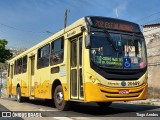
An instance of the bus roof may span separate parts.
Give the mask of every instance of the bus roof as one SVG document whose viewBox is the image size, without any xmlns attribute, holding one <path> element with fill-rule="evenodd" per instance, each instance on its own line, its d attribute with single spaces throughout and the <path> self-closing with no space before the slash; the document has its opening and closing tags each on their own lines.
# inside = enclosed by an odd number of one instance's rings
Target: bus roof
<svg viewBox="0 0 160 120">
<path fill-rule="evenodd" d="M 54 34 L 41 42 L 30 48 L 22 53 L 7 61 L 8 63 L 13 61 L 24 56 L 30 52 L 43 46 L 57 38 L 63 35 L 67 32 L 79 26 L 82 26 L 86 24 L 85 21 L 85 17 L 83 17 L 81 18 L 65 28 Z"/>
<path fill-rule="evenodd" d="M 138 25 L 138 24 L 131 22 L 119 19 L 107 17 L 97 16 L 86 16 L 84 17 L 83 17 L 76 21 L 70 25 L 63 29 L 51 36 L 34 46 L 30 48 L 24 52 L 9 60 L 6 62 L 11 62 L 19 58 L 24 56 L 30 52 L 43 46 L 57 38 L 63 35 L 67 32 L 79 26 L 89 25 L 98 27 L 103 28 L 103 27 L 106 28 L 114 29 L 114 28 L 118 29 L 123 28 L 123 29 L 128 30 L 132 29 L 131 27 L 135 27 L 133 29 L 137 29 L 135 30 L 140 31 L 140 29 Z M 121 27 L 120 28 L 117 26 L 116 28 L 115 25 L 117 25 L 113 23 L 121 23 L 119 24 L 117 24 Z M 101 22 L 100 24 L 96 23 L 96 20 Z M 120 26 L 122 24 L 124 26 Z M 125 25 L 126 23 L 126 27 Z"/>
</svg>

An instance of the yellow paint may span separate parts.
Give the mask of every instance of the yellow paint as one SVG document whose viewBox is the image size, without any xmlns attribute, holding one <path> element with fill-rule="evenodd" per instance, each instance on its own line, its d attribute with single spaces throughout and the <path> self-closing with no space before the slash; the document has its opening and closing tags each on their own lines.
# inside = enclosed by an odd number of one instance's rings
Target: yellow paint
<svg viewBox="0 0 160 120">
<path fill-rule="evenodd" d="M 16 95 L 16 87 L 19 83 L 21 87 L 21 91 L 24 97 L 25 96 L 32 96 L 30 95 L 31 87 L 31 74 L 30 76 L 31 71 L 30 64 L 31 64 L 29 58 L 34 55 L 35 55 L 35 69 L 34 82 L 38 82 L 38 84 L 37 86 L 33 86 L 35 91 L 35 97 L 42 98 L 52 98 L 52 94 L 51 96 L 52 90 L 52 83 L 53 83 L 55 79 L 59 79 L 61 82 L 61 84 L 67 84 L 68 79 L 67 78 L 68 76 L 61 77 L 59 73 L 55 74 L 51 74 L 50 72 L 51 66 L 37 70 L 37 49 L 38 49 L 46 44 L 50 43 L 58 38 L 62 36 L 64 36 L 65 40 L 67 43 L 66 39 L 68 39 L 74 35 L 80 34 L 81 32 L 81 26 L 86 25 L 85 20 L 85 18 L 81 18 L 81 19 L 77 21 L 70 26 L 69 26 L 64 29 L 66 30 L 62 30 L 45 40 L 31 48 L 27 50 L 19 55 L 8 61 L 9 64 L 14 66 L 14 61 L 26 55 L 28 56 L 28 59 L 27 72 L 22 74 L 14 75 L 13 76 L 12 82 L 11 81 L 9 81 L 7 85 L 8 93 L 11 94 Z M 63 65 L 63 66 L 66 70 L 68 69 L 68 65 L 64 65 L 67 61 L 68 63 L 67 59 L 68 55 L 67 57 L 65 54 L 63 63 L 56 65 L 53 67 Z M 64 51 L 68 51 L 70 47 L 66 46 L 65 46 Z M 69 93 L 64 92 L 66 97 L 65 99 L 69 99 L 67 95 Z M 11 76 L 7 77 L 11 80 Z M 50 80 L 48 82 L 44 81 L 46 80 Z M 67 89 L 67 85 L 65 85 Z M 11 92 L 10 87 L 12 90 Z M 11 86 L 11 82 L 12 84 L 12 86 Z M 64 44 L 66 45 L 68 44 Z M 65 34 L 64 32 L 65 31 Z"/>
<path fill-rule="evenodd" d="M 44 82 L 38 85 L 35 85 L 34 87 L 35 93 L 35 97 L 40 98 L 47 98 L 47 99 L 51 98 L 51 88 L 52 90 L 51 86 L 52 87 L 49 83 L 49 80 L 45 80 Z"/>
<path fill-rule="evenodd" d="M 96 84 L 90 83 L 85 83 L 85 101 L 88 102 L 98 102 L 102 101 L 100 102 L 115 101 L 127 101 L 136 100 L 145 99 L 147 98 L 147 94 L 148 84 L 145 84 L 141 86 L 132 88 L 125 88 L 121 87 L 117 88 L 104 86 Z M 119 90 L 129 90 L 130 93 L 125 95 L 119 94 Z M 141 90 L 142 90 L 141 92 L 137 92 Z M 110 97 L 106 97 L 106 95 L 108 96 Z M 104 92 L 101 91 L 106 91 Z M 133 93 L 130 92 L 135 92 Z M 136 97 L 133 96 L 138 96 Z"/>
<path fill-rule="evenodd" d="M 69 100 L 69 96 L 68 91 L 69 93 L 68 89 L 67 84 L 62 84 L 63 89 L 64 97 L 65 100 Z"/>
<path fill-rule="evenodd" d="M 21 92 L 22 96 L 24 96 L 28 97 L 28 91 L 27 93 L 28 88 L 27 84 L 25 80 L 21 80 Z"/>
<path fill-rule="evenodd" d="M 100 83 L 107 86 L 114 87 L 121 87 L 121 82 L 124 81 L 126 82 L 126 86 L 123 87 L 134 87 L 139 86 L 147 82 L 148 77 L 148 73 L 147 72 L 141 77 L 137 80 L 128 80 L 130 81 L 126 80 L 108 80 L 103 77 L 95 72 L 96 71 L 91 71 L 89 74 L 87 71 L 86 76 L 86 77 L 89 81 L 87 82 L 91 82 L 95 84 Z M 136 82 L 140 83 L 136 85 L 137 84 L 130 86 L 129 82 L 130 83 L 131 82 Z"/>
<path fill-rule="evenodd" d="M 7 79 L 7 94 L 10 95 L 11 95 L 12 87 L 11 88 L 11 83 L 10 79 Z"/>
<path fill-rule="evenodd" d="M 12 86 L 12 95 L 16 95 L 16 86 Z"/>
<path fill-rule="evenodd" d="M 135 100 L 146 99 L 147 97 L 147 92 L 148 88 L 147 81 L 148 77 L 147 72 L 140 78 L 137 80 L 130 80 L 133 82 L 139 82 L 139 85 L 129 86 L 128 83 L 130 81 L 126 81 L 127 85 L 123 87 L 121 85 L 121 81 L 119 80 L 108 80 L 97 73 L 92 69 L 91 70 L 90 62 L 90 58 L 89 49 L 85 49 L 85 38 L 87 34 L 88 36 L 87 26 L 85 20 L 85 18 L 82 18 L 66 28 L 62 30 L 45 40 L 31 48 L 27 50 L 21 54 L 15 57 L 8 62 L 9 64 L 14 66 L 15 61 L 23 56 L 27 55 L 28 59 L 27 72 L 22 74 L 17 75 L 13 75 L 13 79 L 11 81 L 11 76 L 8 77 L 7 84 L 7 90 L 8 94 L 11 94 L 16 95 L 16 88 L 18 84 L 19 84 L 21 88 L 22 96 L 31 97 L 31 91 L 33 87 L 33 93 L 34 93 L 32 97 L 48 99 L 52 99 L 52 84 L 53 84 L 55 80 L 59 80 L 61 82 L 64 94 L 64 99 L 66 100 L 70 100 L 70 95 L 71 97 L 70 90 L 70 67 L 71 69 L 70 62 L 70 57 L 71 39 L 73 39 L 80 35 L 83 36 L 82 43 L 82 66 L 77 66 L 82 68 L 83 87 L 84 93 L 84 98 L 81 98 L 77 96 L 75 97 L 86 102 L 119 101 L 124 101 Z M 47 44 L 49 44 L 56 39 L 62 37 L 60 36 L 64 36 L 64 59 L 62 63 L 52 66 L 44 67 L 46 68 L 37 69 L 37 53 L 38 49 Z M 58 68 L 65 70 L 62 72 L 66 71 L 66 73 L 57 73 L 51 74 L 51 68 L 53 67 L 60 67 Z M 33 77 L 31 74 L 31 62 L 30 57 L 32 56 L 35 55 L 35 60 L 34 73 Z M 118 94 L 119 90 L 129 90 L 130 94 L 126 95 Z M 82 26 L 86 28 L 86 31 L 82 33 L 81 28 Z M 31 75 L 33 78 L 31 81 Z"/>
</svg>

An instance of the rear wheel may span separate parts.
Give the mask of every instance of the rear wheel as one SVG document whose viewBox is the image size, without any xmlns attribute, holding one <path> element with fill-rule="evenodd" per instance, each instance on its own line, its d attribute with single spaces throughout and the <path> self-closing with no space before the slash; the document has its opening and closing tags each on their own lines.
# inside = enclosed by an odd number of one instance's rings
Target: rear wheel
<svg viewBox="0 0 160 120">
<path fill-rule="evenodd" d="M 29 100 L 29 97 L 23 97 L 23 101 L 26 102 L 30 101 Z"/>
<path fill-rule="evenodd" d="M 53 99 L 45 99 L 45 100 L 47 104 L 52 106 L 55 107 L 55 104 Z"/>
<path fill-rule="evenodd" d="M 11 95 L 8 95 L 8 98 L 11 98 Z"/>
<path fill-rule="evenodd" d="M 24 101 L 24 97 L 21 96 L 21 91 L 20 87 L 17 87 L 17 92 L 16 97 L 18 102 L 23 102 Z"/>
<path fill-rule="evenodd" d="M 55 90 L 54 95 L 54 100 L 56 108 L 63 111 L 68 110 L 69 106 L 69 102 L 64 100 L 64 96 L 62 86 L 60 85 L 58 85 Z"/>
<path fill-rule="evenodd" d="M 29 97 L 22 97 L 21 94 L 21 88 L 19 87 L 17 87 L 17 93 L 16 97 L 18 102 L 27 102 L 29 99 Z"/>
<path fill-rule="evenodd" d="M 109 107 L 112 103 L 113 102 L 98 102 L 96 103 L 100 106 L 99 107 L 104 109 L 105 108 Z"/>
</svg>

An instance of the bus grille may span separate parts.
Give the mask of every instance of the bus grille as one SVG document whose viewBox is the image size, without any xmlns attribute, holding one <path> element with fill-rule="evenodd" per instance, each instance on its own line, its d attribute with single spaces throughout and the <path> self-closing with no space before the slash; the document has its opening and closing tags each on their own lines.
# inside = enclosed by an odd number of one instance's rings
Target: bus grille
<svg viewBox="0 0 160 120">
<path fill-rule="evenodd" d="M 119 90 L 124 90 L 122 88 L 118 89 L 119 88 L 115 88 L 105 87 L 107 86 L 104 87 L 103 85 L 103 88 L 101 84 L 100 90 L 103 94 L 104 92 L 104 95 L 108 98 L 127 98 L 138 97 L 141 93 L 142 92 L 144 87 L 140 86 L 141 87 L 135 87 L 134 89 L 132 88 L 124 88 L 125 90 L 129 90 L 129 94 L 119 94 Z"/>
</svg>

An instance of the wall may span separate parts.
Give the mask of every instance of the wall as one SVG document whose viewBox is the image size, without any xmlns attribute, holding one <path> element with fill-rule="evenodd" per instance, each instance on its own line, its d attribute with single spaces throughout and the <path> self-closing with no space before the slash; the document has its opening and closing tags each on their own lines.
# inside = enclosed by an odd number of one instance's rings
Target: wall
<svg viewBox="0 0 160 120">
<path fill-rule="evenodd" d="M 145 39 L 147 44 L 147 48 L 148 62 L 148 71 L 149 77 L 148 81 L 149 85 L 149 97 L 152 98 L 160 98 L 160 37 L 159 33 L 160 35 L 160 30 L 159 26 L 155 27 L 144 28 L 144 30 L 142 30 L 147 32 L 144 32 Z"/>
</svg>

